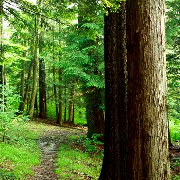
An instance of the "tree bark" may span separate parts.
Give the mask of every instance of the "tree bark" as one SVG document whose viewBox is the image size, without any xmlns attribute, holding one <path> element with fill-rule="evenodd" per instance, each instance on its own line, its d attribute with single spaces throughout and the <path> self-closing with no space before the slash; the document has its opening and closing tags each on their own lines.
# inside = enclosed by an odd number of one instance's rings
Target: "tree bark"
<svg viewBox="0 0 180 180">
<path fill-rule="evenodd" d="M 129 142 L 128 147 L 128 173 L 129 175 L 128 180 L 145 179 L 157 180 L 164 179 L 170 179 L 169 174 L 168 149 L 168 132 L 167 113 L 166 98 L 167 94 L 166 85 L 166 71 L 165 48 L 165 21 L 164 23 L 165 16 L 164 0 L 146 0 L 148 1 L 140 0 L 127 0 L 127 56 L 128 78 L 128 97 L 127 101 L 128 135 Z"/>
<path fill-rule="evenodd" d="M 5 67 L 4 54 L 3 39 L 4 34 L 3 31 L 3 4 L 4 3 L 3 0 L 0 3 L 0 47 L 1 49 L 0 54 L 1 52 L 0 57 L 0 64 L 1 62 L 0 69 L 0 86 L 1 84 L 0 91 L 0 97 L 1 99 L 0 104 L 0 108 L 3 113 L 5 110 L 5 84 L 6 84 L 5 77 Z"/>
<path fill-rule="evenodd" d="M 46 81 L 45 64 L 45 60 L 43 58 L 39 58 L 39 117 L 42 118 L 46 118 Z M 43 24 L 43 18 L 41 15 L 40 19 L 41 23 L 41 31 L 39 35 L 39 53 L 42 53 L 43 52 L 44 44 L 44 32 L 43 27 L 44 29 Z M 41 9 L 43 6 L 43 0 L 41 0 Z"/>
<path fill-rule="evenodd" d="M 58 108 L 59 111 L 58 112 L 57 123 L 61 125 L 62 125 L 62 84 L 61 86 L 62 82 L 62 70 L 60 67 L 59 72 L 59 96 L 58 103 L 59 101 Z"/>
<path fill-rule="evenodd" d="M 25 110 L 24 109 L 26 102 L 28 102 L 28 95 L 30 87 L 30 80 L 32 75 L 33 61 L 34 60 L 32 60 L 29 65 L 28 71 L 28 75 L 26 81 L 25 85 L 26 84 L 24 95 L 22 100 L 19 105 L 19 110 L 21 113 Z M 28 103 L 27 104 L 28 106 Z"/>
<path fill-rule="evenodd" d="M 46 77 L 45 72 L 45 62 L 43 58 L 40 58 L 39 61 L 39 111 L 40 109 L 39 116 L 41 118 L 46 118 L 46 90 L 45 75 Z"/>
<path fill-rule="evenodd" d="M 23 60 L 22 63 L 22 68 L 21 75 L 21 79 L 20 92 L 21 100 L 22 102 L 24 97 L 25 91 L 24 87 L 25 85 L 25 64 Z M 25 53 L 24 56 L 25 58 Z"/>
<path fill-rule="evenodd" d="M 67 109 L 66 105 L 67 107 L 67 96 L 66 98 L 67 94 L 67 88 L 65 83 L 65 88 L 64 92 L 65 90 L 64 94 L 65 98 L 64 103 L 64 122 L 66 122 L 66 117 Z"/>
<path fill-rule="evenodd" d="M 75 88 L 75 84 L 73 83 L 71 87 L 70 92 L 69 107 L 69 116 L 68 121 L 69 123 L 73 123 L 74 111 L 73 109 L 74 105 L 74 93 L 75 89 L 73 88 Z"/>
<path fill-rule="evenodd" d="M 101 89 L 94 87 L 85 94 L 86 104 L 86 113 L 88 129 L 87 137 L 90 138 L 94 135 L 92 134 L 102 134 L 104 137 L 104 113 L 102 108 L 101 107 L 103 103 L 103 89 Z"/>
<path fill-rule="evenodd" d="M 38 32 L 39 25 L 39 18 L 37 14 L 35 17 L 35 32 L 34 37 L 35 35 L 35 40 L 34 47 L 35 45 L 34 53 L 34 57 L 33 72 L 33 84 L 32 93 L 30 105 L 29 112 L 30 119 L 31 118 L 33 117 L 34 109 L 35 100 L 37 91 L 38 74 L 38 66 L 39 50 L 39 30 Z"/>
<path fill-rule="evenodd" d="M 99 180 L 128 180 L 127 163 L 128 156 L 127 152 L 128 138 L 127 131 L 126 106 L 126 90 L 127 81 L 126 62 L 127 58 L 126 49 L 126 22 L 125 3 L 122 3 L 120 8 L 118 12 L 113 12 L 109 11 L 107 16 L 105 15 L 104 37 L 105 67 L 105 125 L 104 148 L 104 155 L 103 164 Z"/>
</svg>

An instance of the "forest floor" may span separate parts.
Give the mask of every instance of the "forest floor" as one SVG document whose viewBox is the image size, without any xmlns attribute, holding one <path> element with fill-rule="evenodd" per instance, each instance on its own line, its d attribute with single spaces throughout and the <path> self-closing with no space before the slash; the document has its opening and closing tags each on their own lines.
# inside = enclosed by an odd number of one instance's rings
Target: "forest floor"
<svg viewBox="0 0 180 180">
<path fill-rule="evenodd" d="M 59 149 L 62 144 L 64 145 L 65 144 L 69 145 L 70 141 L 69 143 L 68 137 L 73 136 L 85 136 L 86 132 L 87 132 L 86 128 L 75 126 L 70 126 L 66 125 L 60 128 L 57 124 L 47 120 L 37 119 L 37 126 L 39 122 L 48 123 L 50 128 L 46 129 L 44 129 L 42 135 L 38 141 L 39 146 L 41 150 L 41 163 L 39 166 L 33 167 L 33 170 L 35 174 L 34 176 L 30 176 L 26 179 L 31 180 L 58 180 L 59 178 L 57 174 L 55 173 L 56 165 L 55 167 L 58 151 Z"/>
<path fill-rule="evenodd" d="M 58 180 L 59 178 L 57 174 L 56 172 L 55 174 L 57 156 L 60 146 L 65 144 L 70 145 L 70 143 L 68 139 L 68 137 L 72 136 L 85 136 L 87 132 L 87 128 L 85 127 L 65 124 L 63 127 L 59 127 L 56 123 L 48 120 L 40 119 L 36 119 L 37 127 L 39 123 L 46 123 L 48 126 L 48 128 L 43 130 L 43 131 L 42 135 L 38 141 L 39 146 L 41 150 L 41 163 L 39 166 L 33 167 L 33 170 L 35 174 L 34 176 L 30 176 L 26 179 L 31 180 Z M 180 146 L 179 142 L 176 142 L 169 150 L 170 154 L 171 166 L 171 172 L 174 177 L 176 177 L 172 179 L 180 179 Z M 87 177 L 83 179 L 92 179 Z"/>
<path fill-rule="evenodd" d="M 172 145 L 169 149 L 170 159 L 170 164 L 172 176 L 175 177 L 172 179 L 179 180 L 180 180 L 180 142 L 178 141 L 174 143 L 173 146 Z"/>
</svg>

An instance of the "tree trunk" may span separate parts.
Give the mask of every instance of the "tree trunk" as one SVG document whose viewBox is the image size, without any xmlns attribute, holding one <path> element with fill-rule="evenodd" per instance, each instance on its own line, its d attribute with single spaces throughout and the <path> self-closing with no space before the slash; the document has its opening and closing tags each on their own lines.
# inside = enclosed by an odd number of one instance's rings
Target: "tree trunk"
<svg viewBox="0 0 180 180">
<path fill-rule="evenodd" d="M 165 48 L 165 21 L 164 23 L 165 15 L 164 0 L 150 0 L 146 1 L 142 0 L 127 0 L 127 56 L 128 78 L 127 114 L 128 122 L 128 173 L 129 175 L 128 180 L 145 179 L 160 180 L 170 179 L 169 174 L 168 149 L 168 127 L 167 116 L 166 95 L 167 97 L 166 88 L 166 71 Z"/>
<path fill-rule="evenodd" d="M 38 98 L 36 93 L 36 95 L 34 107 L 34 113 L 35 117 L 38 117 L 39 108 L 38 107 Z"/>
<path fill-rule="evenodd" d="M 39 117 L 42 118 L 46 118 L 46 81 L 45 64 L 45 60 L 43 58 L 39 58 L 39 111 L 40 109 L 39 113 Z M 43 24 L 43 18 L 41 15 L 40 19 L 41 23 L 41 31 L 39 37 L 39 53 L 42 53 L 43 52 L 44 44 L 44 32 L 43 27 L 44 29 Z M 43 6 L 43 0 L 41 0 L 41 9 Z"/>
<path fill-rule="evenodd" d="M 57 88 L 55 82 L 56 82 L 55 71 L 55 67 L 53 67 L 53 79 L 54 83 L 53 87 L 55 100 L 56 113 L 56 117 L 58 117 L 58 111 L 59 113 L 58 109 L 58 105 L 57 94 Z"/>
<path fill-rule="evenodd" d="M 26 102 L 28 102 L 28 95 L 30 87 L 30 80 L 32 75 L 33 61 L 34 60 L 32 60 L 29 65 L 28 72 L 28 76 L 27 77 L 25 90 L 22 101 L 20 102 L 19 106 L 19 110 L 21 113 L 25 110 L 24 109 Z M 21 81 L 23 81 L 22 78 Z M 28 106 L 28 103 L 27 104 Z M 28 107 L 27 108 L 28 110 Z"/>
<path fill-rule="evenodd" d="M 67 93 L 66 90 L 67 92 L 66 86 L 65 84 L 65 88 L 64 92 L 65 90 L 65 95 L 64 108 L 64 122 L 66 122 L 66 118 L 67 108 L 66 109 L 67 103 L 67 96 L 66 98 Z"/>
<path fill-rule="evenodd" d="M 75 84 L 73 83 L 71 88 L 70 91 L 69 107 L 69 116 L 68 121 L 69 123 L 73 123 L 74 111 L 73 112 L 74 100 L 74 90 L 75 86 L 74 88 Z"/>
<path fill-rule="evenodd" d="M 31 100 L 30 104 L 29 113 L 30 118 L 32 118 L 33 117 L 34 109 L 35 100 L 37 91 L 38 74 L 38 66 L 39 50 L 39 36 L 38 32 L 39 24 L 39 18 L 37 14 L 35 17 L 35 32 L 34 37 L 35 35 L 35 40 L 34 47 L 35 45 L 34 53 L 34 57 L 33 72 L 33 86 Z"/>
<path fill-rule="evenodd" d="M 95 87 L 92 89 L 88 91 L 85 96 L 86 100 L 86 112 L 87 122 L 88 130 L 87 137 L 90 138 L 91 138 L 93 134 L 103 134 L 104 136 L 104 113 L 102 108 L 101 107 L 103 103 L 103 98 L 102 92 L 103 94 L 103 89 L 100 89 Z"/>
<path fill-rule="evenodd" d="M 59 105 L 57 106 L 59 106 L 58 110 L 60 110 L 58 112 L 57 123 L 61 125 L 62 125 L 62 84 L 61 86 L 62 80 L 62 71 L 63 70 L 59 69 L 59 98 L 58 102 L 59 100 Z"/>
<path fill-rule="evenodd" d="M 126 22 L 125 3 L 122 3 L 119 12 L 113 12 L 109 11 L 108 16 L 105 16 L 105 23 L 104 32 L 105 40 L 104 38 L 105 66 L 105 125 L 104 148 L 104 156 L 102 169 L 101 171 L 100 180 L 128 180 L 127 167 L 127 161 L 128 157 L 127 150 L 128 139 L 127 130 L 126 107 L 126 86 L 127 82 L 126 61 Z"/>
<path fill-rule="evenodd" d="M 39 116 L 41 118 L 46 118 L 46 90 L 45 75 L 45 63 L 43 58 L 40 58 L 39 63 L 39 111 L 40 109 Z"/>
<path fill-rule="evenodd" d="M 21 100 L 22 102 L 24 97 L 25 91 L 24 87 L 25 85 L 25 64 L 23 60 L 22 63 L 22 68 L 21 75 L 21 79 L 20 92 Z M 25 58 L 25 53 L 24 56 Z"/>
<path fill-rule="evenodd" d="M 5 94 L 4 96 L 5 92 L 5 71 L 4 56 L 3 38 L 3 0 L 0 3 L 0 49 L 1 47 L 0 56 L 0 64 L 1 62 L 0 69 L 0 95 L 1 100 L 0 103 L 0 109 L 3 113 L 5 110 Z"/>
</svg>

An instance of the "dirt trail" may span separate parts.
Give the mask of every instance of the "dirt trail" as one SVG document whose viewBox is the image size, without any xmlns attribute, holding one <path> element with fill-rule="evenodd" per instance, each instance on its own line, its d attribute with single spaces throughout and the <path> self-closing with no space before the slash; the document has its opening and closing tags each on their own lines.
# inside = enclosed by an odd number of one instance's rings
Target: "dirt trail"
<svg viewBox="0 0 180 180">
<path fill-rule="evenodd" d="M 29 177 L 28 180 L 58 180 L 58 176 L 55 173 L 55 163 L 58 149 L 62 143 L 64 144 L 68 144 L 68 138 L 66 138 L 70 135 L 82 135 L 86 133 L 84 130 L 72 129 L 63 127 L 59 127 L 51 125 L 48 126 L 52 126 L 51 130 L 46 130 L 44 131 L 42 136 L 38 141 L 41 151 L 42 155 L 41 158 L 41 162 L 40 166 L 37 166 L 33 168 L 35 175 L 34 177 Z"/>
</svg>

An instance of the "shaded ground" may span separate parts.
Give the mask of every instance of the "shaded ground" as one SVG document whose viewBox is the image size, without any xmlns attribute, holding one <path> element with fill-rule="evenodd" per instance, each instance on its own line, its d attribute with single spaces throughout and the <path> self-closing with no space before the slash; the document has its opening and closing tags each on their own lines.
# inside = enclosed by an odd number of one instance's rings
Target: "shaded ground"
<svg viewBox="0 0 180 180">
<path fill-rule="evenodd" d="M 68 144 L 68 140 L 67 137 L 70 136 L 82 135 L 86 134 L 86 130 L 79 128 L 73 127 L 75 128 L 61 127 L 60 127 L 54 124 L 54 126 L 51 122 L 51 128 L 50 130 L 46 130 L 44 131 L 42 136 L 38 141 L 41 151 L 42 154 L 41 158 L 41 162 L 40 166 L 34 167 L 33 170 L 35 172 L 35 176 L 33 177 L 29 177 L 28 180 L 58 180 L 58 177 L 56 173 L 55 175 L 55 162 L 57 155 L 58 148 L 59 148 L 61 144 Z"/>
<path fill-rule="evenodd" d="M 33 168 L 34 173 L 35 171 L 35 176 L 33 177 L 29 177 L 26 179 L 31 180 L 57 180 L 59 179 L 57 175 L 56 173 L 55 175 L 55 164 L 57 156 L 57 152 L 61 144 L 69 144 L 68 136 L 76 136 L 85 135 L 87 131 L 88 130 L 84 127 L 74 126 L 66 124 L 62 127 L 60 127 L 55 123 L 51 121 L 47 120 L 37 119 L 37 123 L 41 122 L 45 122 L 47 125 L 48 123 L 50 128 L 44 130 L 42 137 L 38 140 L 42 155 L 41 158 L 41 162 L 40 166 L 37 166 Z M 172 174 L 178 176 L 180 180 L 180 165 L 179 167 L 180 159 L 180 150 L 179 141 L 177 144 L 170 148 L 170 150 L 171 170 Z"/>
<path fill-rule="evenodd" d="M 174 175 L 178 176 L 178 179 L 180 179 L 180 149 L 179 142 L 175 144 L 173 145 L 175 146 L 170 147 L 169 154 L 170 152 L 171 171 L 173 176 Z"/>
</svg>

